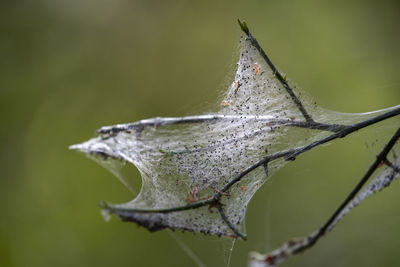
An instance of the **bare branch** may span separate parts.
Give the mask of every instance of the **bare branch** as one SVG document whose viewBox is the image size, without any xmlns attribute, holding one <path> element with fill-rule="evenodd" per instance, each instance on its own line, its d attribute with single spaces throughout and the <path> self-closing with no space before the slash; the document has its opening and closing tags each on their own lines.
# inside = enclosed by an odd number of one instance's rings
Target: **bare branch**
<svg viewBox="0 0 400 267">
<path fill-rule="evenodd" d="M 292 255 L 302 252 L 310 248 L 333 227 L 338 220 L 344 210 L 357 195 L 372 175 L 382 163 L 388 162 L 387 157 L 388 154 L 392 149 L 400 137 L 400 128 L 399 128 L 377 156 L 376 159 L 369 168 L 359 182 L 350 193 L 339 207 L 321 228 L 317 231 L 309 235 L 308 237 L 299 239 L 293 239 L 284 244 L 283 246 L 271 252 L 264 255 L 253 253 L 251 265 L 258 266 L 276 266 L 280 264 Z M 393 172 L 398 172 L 399 168 L 390 163 L 393 169 Z M 386 186 L 395 178 L 393 177 L 385 186 Z"/>
<path fill-rule="evenodd" d="M 344 125 L 336 124 L 330 124 L 315 122 L 308 122 L 289 120 L 291 119 L 283 120 L 274 119 L 270 116 L 240 115 L 204 115 L 180 117 L 160 117 L 142 120 L 134 123 L 114 125 L 115 126 L 105 126 L 96 131 L 105 138 L 116 135 L 121 132 L 126 132 L 130 133 L 131 130 L 135 130 L 138 135 L 147 127 L 158 127 L 177 124 L 204 123 L 215 123 L 221 121 L 227 121 L 238 120 L 238 119 L 249 122 L 264 122 L 269 125 L 274 126 L 287 126 L 321 130 L 336 132 L 344 128 Z"/>
</svg>

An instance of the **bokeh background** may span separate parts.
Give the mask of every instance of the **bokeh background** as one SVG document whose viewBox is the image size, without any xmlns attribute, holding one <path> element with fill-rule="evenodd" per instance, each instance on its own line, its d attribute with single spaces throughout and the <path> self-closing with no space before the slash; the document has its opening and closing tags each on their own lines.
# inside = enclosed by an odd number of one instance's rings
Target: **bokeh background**
<svg viewBox="0 0 400 267">
<path fill-rule="evenodd" d="M 112 174 L 81 155 L 68 149 L 69 145 L 89 139 L 99 127 L 157 116 L 179 116 L 203 112 L 214 106 L 233 75 L 240 32 L 236 19 L 244 19 L 277 66 L 324 107 L 343 112 L 364 112 L 400 104 L 400 6 L 398 1 L 218 1 L 96 0 L 64 1 L 58 0 L 6 1 L 0 3 L 0 213 L 0 266 L 196 266 L 195 260 L 186 254 L 179 244 L 191 249 L 205 266 L 226 266 L 232 241 L 189 233 L 149 232 L 130 223 L 123 223 L 114 217 L 108 224 L 102 219 L 97 203 L 103 200 L 116 203 L 129 201 L 133 196 Z M 290 238 L 308 234 L 323 223 L 344 198 L 372 161 L 379 146 L 393 131 L 399 120 L 390 120 L 382 127 L 373 129 L 306 153 L 277 173 L 256 195 L 250 204 L 246 221 L 249 241 L 236 241 L 231 258 L 231 266 L 246 266 L 249 251 L 263 252 L 274 248 Z M 313 249 L 288 261 L 285 266 L 398 266 L 400 245 L 400 185 L 396 182 L 389 189 L 365 201 Z M 126 170 L 139 190 L 140 178 L 134 166 Z"/>
</svg>

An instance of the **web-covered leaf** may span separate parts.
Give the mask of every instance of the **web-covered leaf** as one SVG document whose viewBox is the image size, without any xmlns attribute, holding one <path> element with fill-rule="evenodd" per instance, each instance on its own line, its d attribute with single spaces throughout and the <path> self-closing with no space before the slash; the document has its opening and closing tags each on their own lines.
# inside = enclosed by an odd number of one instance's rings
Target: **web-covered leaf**
<svg viewBox="0 0 400 267">
<path fill-rule="evenodd" d="M 115 214 L 124 220 L 135 222 L 153 231 L 165 228 L 178 229 L 218 235 L 227 235 L 236 237 L 245 231 L 243 224 L 247 205 L 255 193 L 270 176 L 287 162 L 282 157 L 297 149 L 345 128 L 344 123 L 353 122 L 356 117 L 324 110 L 303 95 L 295 87 L 292 91 L 287 81 L 274 67 L 249 32 L 241 38 L 241 50 L 235 78 L 220 104 L 220 111 L 210 114 L 177 118 L 154 118 L 133 123 L 104 127 L 98 131 L 99 136 L 81 144 L 70 147 L 84 152 L 118 176 L 118 170 L 122 164 L 127 162 L 135 165 L 142 175 L 142 188 L 136 198 L 126 204 L 106 205 L 105 210 Z"/>
</svg>

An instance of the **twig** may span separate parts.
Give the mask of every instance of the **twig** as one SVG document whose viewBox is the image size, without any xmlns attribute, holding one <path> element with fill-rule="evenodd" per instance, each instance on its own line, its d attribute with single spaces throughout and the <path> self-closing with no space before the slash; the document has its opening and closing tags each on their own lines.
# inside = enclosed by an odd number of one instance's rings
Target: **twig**
<svg viewBox="0 0 400 267">
<path fill-rule="evenodd" d="M 222 207 L 222 205 L 217 205 L 217 208 L 221 216 L 221 217 L 234 233 L 239 237 L 240 237 L 245 240 L 247 239 L 247 236 L 239 231 L 231 222 L 227 217 Z"/>
<path fill-rule="evenodd" d="M 236 183 L 240 181 L 244 176 L 253 170 L 266 163 L 283 157 L 287 160 L 294 160 L 297 156 L 318 146 L 338 138 L 342 138 L 354 132 L 373 124 L 383 120 L 400 114 L 400 106 L 394 110 L 388 112 L 367 120 L 351 125 L 345 127 L 341 130 L 329 136 L 311 143 L 302 147 L 297 148 L 279 152 L 272 154 L 268 156 L 256 163 L 251 166 L 234 178 L 223 187 L 220 191 L 225 192 L 232 186 Z"/>
<path fill-rule="evenodd" d="M 276 266 L 285 260 L 291 255 L 300 253 L 316 244 L 317 241 L 327 233 L 331 226 L 337 219 L 348 204 L 352 201 L 379 166 L 383 163 L 387 162 L 387 156 L 400 137 L 400 128 L 399 128 L 377 156 L 375 160 L 358 183 L 339 207 L 320 229 L 307 237 L 302 239 L 290 240 L 281 247 L 263 256 L 255 254 L 253 260 L 265 263 L 272 266 Z M 397 171 L 398 167 L 393 169 Z"/>
<path fill-rule="evenodd" d="M 303 105 L 292 89 L 288 84 L 286 80 L 277 69 L 261 47 L 256 39 L 251 33 L 245 21 L 241 22 L 238 18 L 238 22 L 243 32 L 246 34 L 253 45 L 260 53 L 263 58 L 270 67 L 274 74 L 290 96 L 292 100 L 305 118 L 306 122 L 311 123 L 314 121 L 309 113 L 308 113 Z"/>
<path fill-rule="evenodd" d="M 108 211 L 114 213 L 117 211 L 125 211 L 140 213 L 167 213 L 192 209 L 194 209 L 208 205 L 216 201 L 217 200 L 213 197 L 207 199 L 191 203 L 186 205 L 174 207 L 157 209 L 144 209 L 126 208 L 122 207 L 119 205 L 114 205 L 104 202 L 99 203 L 99 206 Z"/>
<path fill-rule="evenodd" d="M 319 229 L 317 234 L 312 238 L 307 246 L 304 246 L 294 251 L 296 253 L 300 252 L 311 246 L 320 238 L 326 233 L 326 231 L 332 223 L 337 217 L 341 212 L 350 202 L 357 194 L 375 171 L 386 158 L 388 154 L 398 140 L 400 136 L 400 127 L 390 140 L 385 146 L 383 150 L 377 155 L 376 159 L 364 175 L 356 186 L 347 197 L 343 203 L 339 207 L 327 222 Z"/>
<path fill-rule="evenodd" d="M 105 138 L 116 135 L 121 132 L 129 132 L 133 129 L 139 134 L 147 127 L 158 127 L 178 124 L 201 123 L 215 123 L 221 121 L 228 121 L 236 120 L 252 122 L 264 122 L 273 126 L 289 126 L 303 128 L 322 130 L 336 132 L 342 129 L 345 125 L 335 124 L 329 124 L 316 122 L 314 121 L 310 123 L 302 121 L 296 121 L 288 119 L 286 120 L 282 120 L 274 119 L 270 116 L 242 115 L 200 115 L 196 116 L 176 117 L 166 117 L 162 118 L 160 117 L 142 120 L 134 123 L 114 125 L 112 126 L 105 126 L 96 131 Z"/>
</svg>

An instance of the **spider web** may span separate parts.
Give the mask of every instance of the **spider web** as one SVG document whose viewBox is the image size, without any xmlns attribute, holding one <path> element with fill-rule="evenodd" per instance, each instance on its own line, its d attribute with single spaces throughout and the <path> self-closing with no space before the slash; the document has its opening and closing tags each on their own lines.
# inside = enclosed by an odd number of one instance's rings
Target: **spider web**
<svg viewBox="0 0 400 267">
<path fill-rule="evenodd" d="M 210 197 L 234 177 L 269 154 L 300 146 L 329 135 L 330 131 L 323 131 L 290 126 L 292 121 L 304 121 L 304 117 L 286 91 L 260 53 L 246 37 L 240 39 L 241 49 L 235 78 L 222 100 L 219 111 L 215 113 L 182 118 L 159 118 L 144 120 L 138 122 L 105 127 L 99 130 L 100 135 L 84 143 L 69 147 L 85 153 L 123 180 L 118 174 L 121 166 L 127 162 L 135 165 L 142 176 L 142 187 L 138 195 L 130 202 L 113 206 L 115 214 L 127 221 L 132 221 L 153 231 L 165 228 L 185 230 L 209 234 L 233 236 L 232 230 L 219 214 L 206 206 L 195 209 L 165 213 L 144 213 L 132 211 L 134 209 L 159 209 L 183 206 Z M 265 166 L 261 166 L 244 176 L 240 182 L 232 186 L 221 200 L 226 216 L 241 232 L 245 232 L 244 219 L 249 202 L 257 190 L 264 184 L 273 173 L 287 162 L 279 158 Z M 314 120 L 323 123 L 350 123 L 370 115 L 358 116 L 333 112 L 321 108 L 294 85 L 295 93 Z"/>
</svg>

